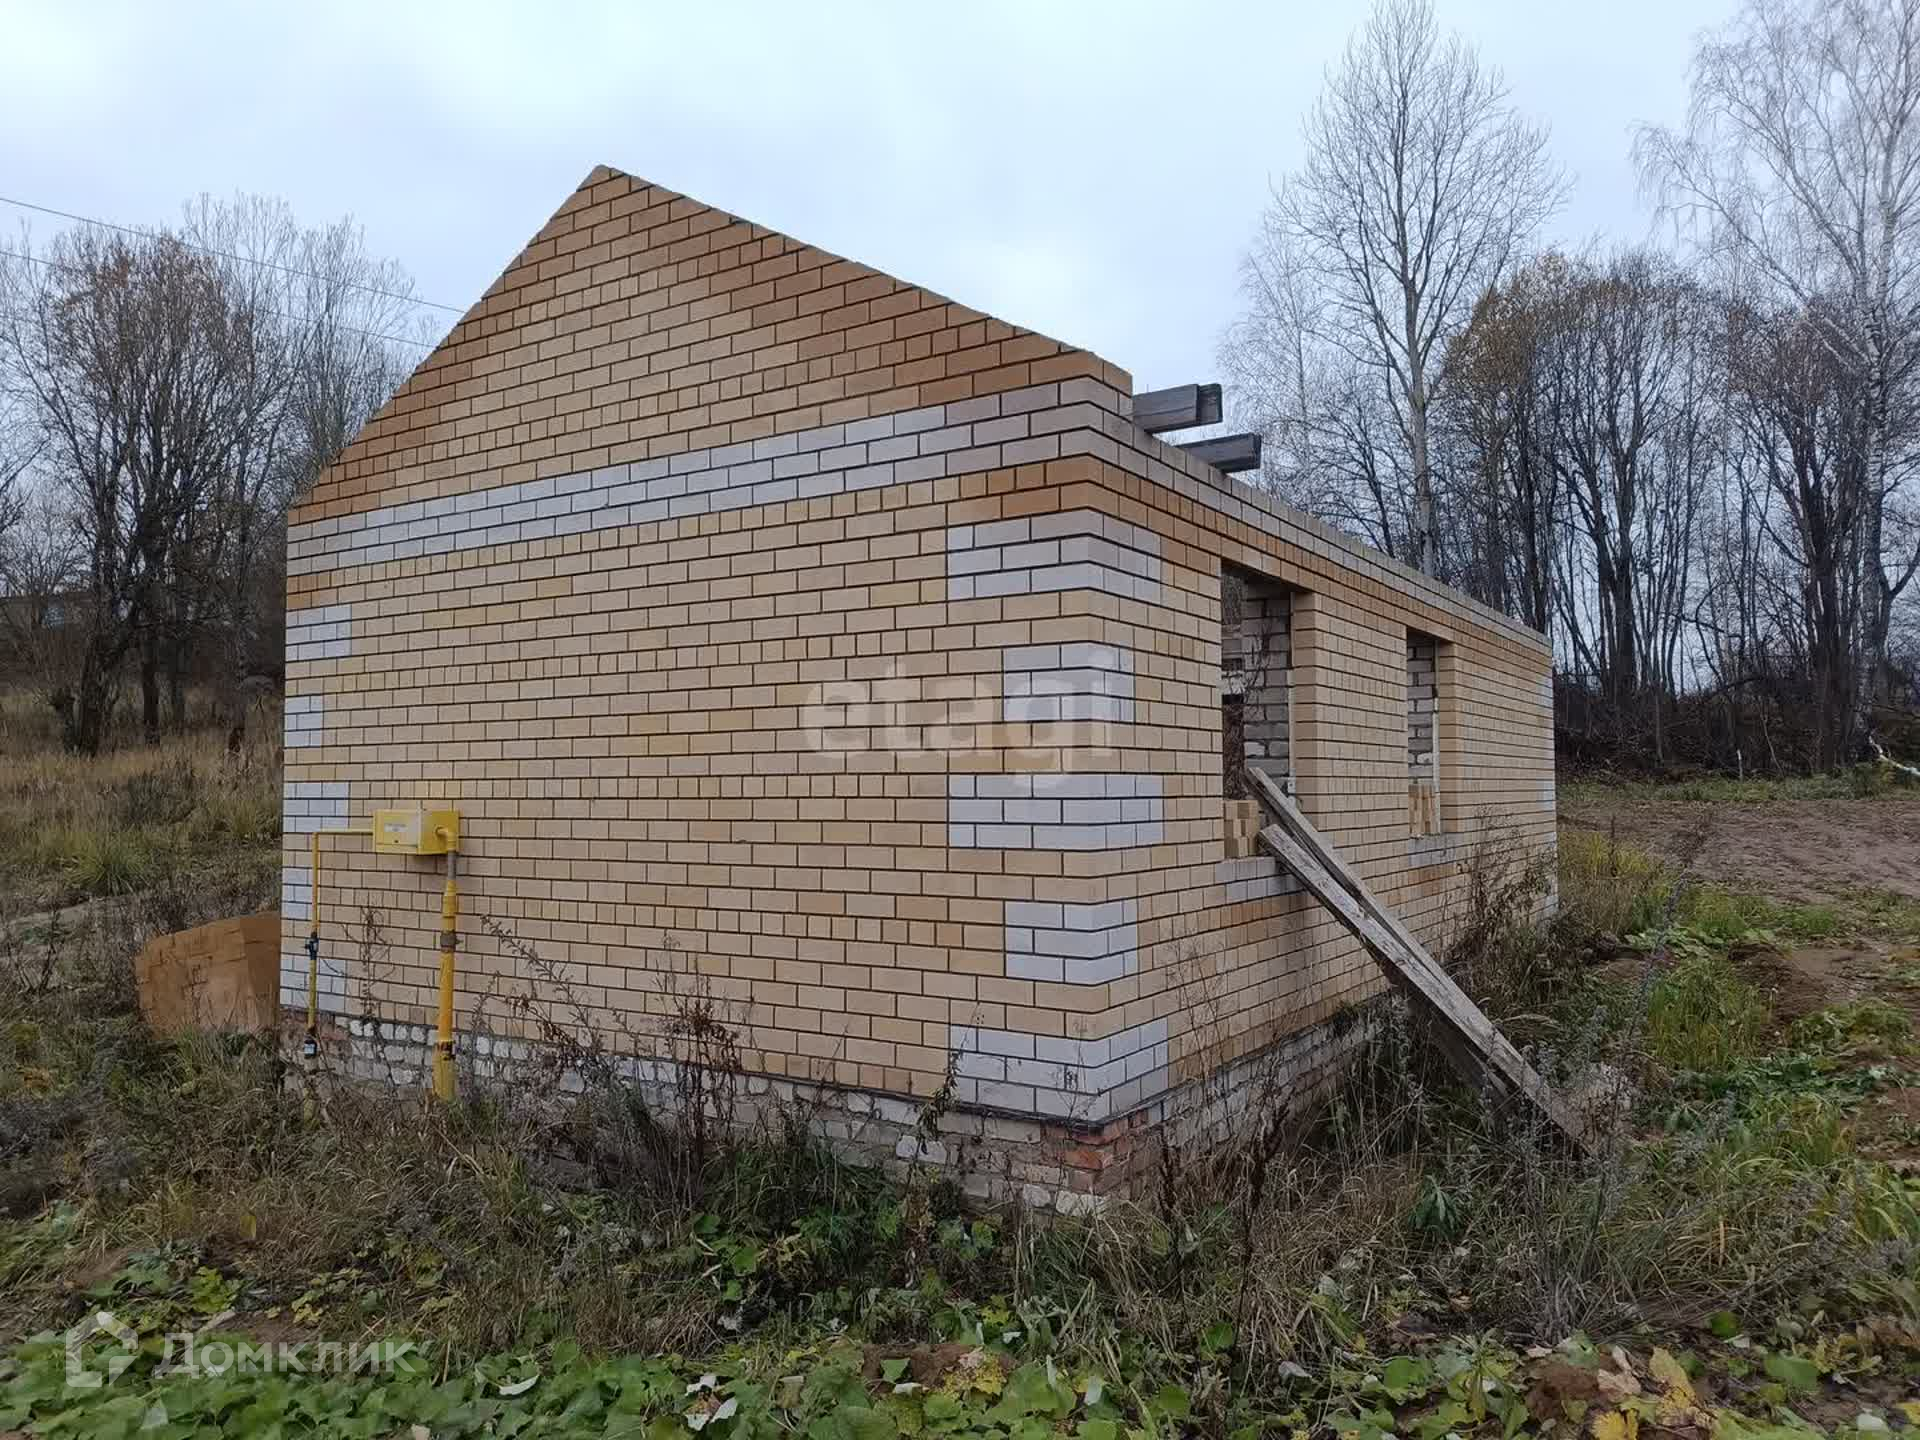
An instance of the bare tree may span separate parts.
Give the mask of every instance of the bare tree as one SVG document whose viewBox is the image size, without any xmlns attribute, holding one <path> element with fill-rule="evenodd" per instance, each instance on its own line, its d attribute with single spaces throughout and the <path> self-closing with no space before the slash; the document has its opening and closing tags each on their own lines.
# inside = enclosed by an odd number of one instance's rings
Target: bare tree
<svg viewBox="0 0 1920 1440">
<path fill-rule="evenodd" d="M 250 580 L 266 555 L 280 552 L 285 506 L 276 488 L 287 436 L 286 402 L 299 360 L 303 331 L 288 301 L 295 285 L 302 235 L 285 202 L 242 196 L 228 203 L 203 196 L 186 207 L 180 241 L 214 264 L 235 342 L 228 380 L 234 439 L 196 504 L 183 516 L 162 601 L 154 620 L 170 725 L 177 730 L 186 724 L 186 685 L 195 666 L 212 681 L 218 711 L 230 722 L 238 713 L 237 695 L 257 591 Z"/>
<path fill-rule="evenodd" d="M 271 261 L 255 269 L 286 278 L 274 300 L 289 322 L 270 433 L 264 426 L 254 444 L 248 484 L 235 509 L 232 552 L 240 558 L 222 591 L 227 600 L 222 633 L 228 648 L 225 681 L 278 672 L 284 648 L 286 513 L 393 394 L 437 336 L 432 323 L 413 295 L 414 283 L 401 265 L 369 254 L 362 229 L 347 218 L 320 229 L 300 229 L 283 202 L 242 199 L 213 208 L 213 226 L 239 231 L 238 247 L 246 257 Z M 236 725 L 244 718 L 234 705 L 227 720 Z"/>
<path fill-rule="evenodd" d="M 1457 459 L 1446 470 L 1451 480 L 1446 510 L 1462 543 L 1448 548 L 1462 557 L 1456 579 L 1485 603 L 1516 615 L 1543 632 L 1552 624 L 1558 529 L 1567 521 L 1560 469 L 1553 463 L 1551 391 L 1547 373 L 1569 310 L 1562 295 L 1569 283 L 1569 261 L 1552 252 L 1522 266 L 1506 285 L 1486 292 L 1467 327 L 1449 344 L 1445 365 L 1449 394 L 1436 412 L 1443 418 L 1445 444 Z"/>
<path fill-rule="evenodd" d="M 1632 712 L 1647 678 L 1643 670 L 1651 640 L 1646 588 L 1657 583 L 1670 599 L 1689 562 L 1691 476 L 1662 469 L 1659 461 L 1668 430 L 1675 425 L 1686 394 L 1675 379 L 1688 350 L 1691 287 L 1663 257 L 1637 251 L 1617 258 L 1603 269 L 1576 270 L 1567 300 L 1572 310 L 1561 333 L 1554 414 L 1554 451 L 1592 558 L 1601 686 L 1618 714 Z M 1686 529 L 1668 536 L 1663 521 L 1677 518 Z M 1661 480 L 1673 481 L 1676 495 L 1664 495 Z"/>
<path fill-rule="evenodd" d="M 348 218 L 327 227 L 300 233 L 296 251 L 298 275 L 288 306 L 300 320 L 292 386 L 287 398 L 288 437 L 282 465 L 280 497 L 283 507 L 304 492 L 405 380 L 435 335 L 413 297 L 413 281 L 398 263 L 376 258 L 366 250 L 364 232 Z"/>
<path fill-rule="evenodd" d="M 63 714 L 68 744 L 91 751 L 103 741 L 126 670 L 138 677 L 144 731 L 185 724 L 188 680 L 211 679 L 216 703 L 230 724 L 241 720 L 240 680 L 263 669 L 277 674 L 283 631 L 286 508 L 385 400 L 427 341 L 405 274 L 366 255 L 360 232 L 347 221 L 323 231 L 302 230 L 283 202 L 242 197 L 226 203 L 203 198 L 189 206 L 178 231 L 122 233 L 83 227 L 36 253 L 28 243 L 0 269 L 0 390 L 21 416 L 32 472 L 58 502 L 85 561 L 73 612 L 86 636 L 70 674 L 47 688 Z"/>
<path fill-rule="evenodd" d="M 1424 0 L 1382 0 L 1334 70 L 1306 125 L 1307 163 L 1279 186 L 1242 268 L 1243 313 L 1221 344 L 1240 417 L 1269 440 L 1262 479 L 1292 501 L 1553 634 L 1563 734 L 1597 760 L 1688 759 L 1826 768 L 1860 751 L 1879 707 L 1913 696 L 1920 536 L 1920 0 L 1746 0 L 1736 20 L 1696 49 L 1689 125 L 1639 135 L 1636 156 L 1693 245 L 1683 256 L 1645 248 L 1596 259 L 1521 253 L 1561 193 L 1540 132 L 1514 116 L 1499 83 L 1462 43 L 1439 36 Z"/>
<path fill-rule="evenodd" d="M 4 545 L 9 533 L 26 515 L 27 500 L 21 478 L 30 465 L 37 451 L 37 439 L 17 399 L 0 384 L 0 546 Z"/>
<path fill-rule="evenodd" d="M 1861 443 L 1854 454 L 1834 453 L 1832 482 L 1862 491 L 1842 507 L 1861 528 L 1856 544 L 1865 592 L 1854 688 L 1856 705 L 1870 703 L 1873 678 L 1884 673 L 1892 611 L 1920 561 L 1910 536 L 1890 546 L 1887 517 L 1916 466 L 1916 382 L 1920 382 L 1920 30 L 1920 0 L 1748 0 L 1738 17 L 1721 33 L 1702 39 L 1693 59 L 1691 124 L 1683 131 L 1650 127 L 1636 142 L 1643 171 L 1706 252 L 1765 309 L 1794 304 L 1861 399 Z"/>
<path fill-rule="evenodd" d="M 1776 313 L 1738 311 L 1733 328 L 1733 372 L 1745 434 L 1756 462 L 1752 472 L 1767 487 L 1775 504 L 1755 507 L 1779 564 L 1758 576 L 1762 583 L 1773 578 L 1775 634 L 1790 645 L 1795 670 L 1809 679 L 1815 765 L 1824 769 L 1844 761 L 1859 738 L 1855 662 L 1870 582 L 1857 550 L 1865 533 L 1859 510 L 1870 501 L 1869 492 L 1856 483 L 1856 460 L 1871 403 L 1851 368 L 1837 361 L 1815 322 L 1793 306 Z"/>
<path fill-rule="evenodd" d="M 1466 324 L 1479 297 L 1499 279 L 1520 248 L 1559 203 L 1564 184 L 1547 157 L 1547 131 L 1524 121 L 1510 106 L 1503 81 L 1460 37 L 1440 35 L 1428 0 L 1379 0 L 1371 16 L 1351 41 L 1305 124 L 1307 163 L 1277 189 L 1263 227 L 1275 239 L 1254 253 L 1256 270 L 1262 255 L 1298 255 L 1322 297 L 1312 313 L 1322 337 L 1375 379 L 1393 416 L 1411 485 L 1409 558 L 1430 574 L 1439 572 L 1430 429 L 1445 344 Z"/>
<path fill-rule="evenodd" d="M 14 520 L 0 536 L 0 595 L 5 596 L 4 631 L 0 638 L 11 664 L 49 700 L 71 693 L 75 677 L 76 639 L 87 627 L 85 590 L 81 580 L 85 562 L 73 523 L 49 488 L 23 488 Z"/>
<path fill-rule="evenodd" d="M 124 662 L 138 658 L 146 732 L 158 734 L 162 617 L 182 537 L 231 460 L 250 418 L 243 389 L 233 383 L 252 340 L 248 318 L 229 306 L 215 264 L 168 235 L 131 237 L 78 230 L 58 239 L 41 255 L 12 260 L 1 273 L 0 340 L 16 385 L 32 405 L 50 472 L 64 489 L 87 558 L 88 632 L 73 693 L 64 700 L 63 721 L 69 745 L 91 754 L 104 742 Z"/>
</svg>

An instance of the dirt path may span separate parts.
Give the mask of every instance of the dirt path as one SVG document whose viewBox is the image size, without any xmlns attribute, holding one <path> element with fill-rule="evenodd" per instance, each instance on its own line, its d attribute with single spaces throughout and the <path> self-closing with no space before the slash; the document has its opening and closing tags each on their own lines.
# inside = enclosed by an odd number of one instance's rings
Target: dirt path
<svg viewBox="0 0 1920 1440">
<path fill-rule="evenodd" d="M 102 902 L 98 900 L 86 900 L 55 910 L 44 910 L 0 920 L 0 937 L 10 937 L 44 930 L 51 925 L 57 925 L 70 934 L 76 933 L 91 925 Z"/>
<path fill-rule="evenodd" d="M 1562 822 L 1617 835 L 1621 841 L 1683 865 L 1698 842 L 1690 867 L 1699 880 L 1788 902 L 1832 904 L 1861 889 L 1886 891 L 1920 901 L 1920 796 L 1903 795 L 1870 799 L 1785 800 L 1756 803 L 1684 802 L 1646 797 L 1645 792 L 1612 793 L 1580 786 L 1562 806 Z"/>
</svg>

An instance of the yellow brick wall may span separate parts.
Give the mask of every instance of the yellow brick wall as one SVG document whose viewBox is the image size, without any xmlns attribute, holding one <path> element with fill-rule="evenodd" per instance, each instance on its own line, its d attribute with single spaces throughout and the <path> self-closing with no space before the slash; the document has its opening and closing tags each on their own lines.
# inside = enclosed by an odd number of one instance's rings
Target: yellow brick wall
<svg viewBox="0 0 1920 1440">
<path fill-rule="evenodd" d="M 1189 839 L 1173 853 L 1142 857 L 1126 883 L 1154 898 L 1141 942 L 1155 947 L 1158 996 L 1141 1000 L 1175 1019 L 1175 1079 L 1191 1078 L 1228 1058 L 1329 1018 L 1338 1008 L 1384 989 L 1379 970 L 1341 928 L 1264 857 L 1234 862 L 1219 817 L 1219 708 L 1211 679 L 1218 666 L 1218 572 L 1223 562 L 1270 577 L 1291 588 L 1292 766 L 1303 811 L 1363 876 L 1431 944 L 1441 943 L 1466 900 L 1464 869 L 1481 837 L 1493 836 L 1518 861 L 1553 845 L 1552 750 L 1548 653 L 1541 638 L 1274 505 L 1257 526 L 1131 472 L 1186 463 L 1155 439 L 1134 433 L 1121 451 L 1125 466 L 1102 466 L 1116 513 L 1148 524 L 1180 548 L 1180 592 L 1119 633 L 1187 680 L 1182 707 L 1141 743 L 1165 747 L 1145 762 L 1192 778 Z M 1415 842 L 1408 820 L 1406 636 L 1410 629 L 1441 638 L 1439 740 L 1444 837 Z M 1219 476 L 1207 476 L 1194 494 L 1252 496 Z"/>
<path fill-rule="evenodd" d="M 311 829 L 363 823 L 380 804 L 454 805 L 463 813 L 460 1023 L 511 1035 L 578 1020 L 638 1050 L 660 1050 L 659 1021 L 696 989 L 720 1001 L 758 1071 L 905 1094 L 928 1094 L 958 1047 L 965 1103 L 1103 1123 L 1228 1056 L 1315 1023 L 1380 985 L 1371 963 L 1261 859 L 1230 861 L 1221 819 L 1219 576 L 1226 561 L 1294 586 L 1294 763 L 1305 810 L 1415 924 L 1435 934 L 1460 894 L 1457 858 L 1487 815 L 1512 820 L 1526 845 L 1552 843 L 1547 654 L 1538 638 L 1256 496 L 1131 427 L 1124 371 L 621 174 L 597 170 L 292 516 L 283 997 L 303 1004 Z M 324 1008 L 416 1024 L 432 1013 L 439 881 L 435 862 L 370 856 L 364 838 L 324 839 Z M 1441 639 L 1441 799 L 1452 835 L 1421 850 L 1408 837 L 1404 655 L 1408 626 Z"/>
</svg>

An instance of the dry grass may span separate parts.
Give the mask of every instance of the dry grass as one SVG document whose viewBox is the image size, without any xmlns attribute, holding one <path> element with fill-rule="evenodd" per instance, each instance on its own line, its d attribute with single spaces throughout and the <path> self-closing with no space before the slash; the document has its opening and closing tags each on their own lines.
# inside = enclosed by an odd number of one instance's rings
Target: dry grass
<svg viewBox="0 0 1920 1440">
<path fill-rule="evenodd" d="M 1839 1066 L 1818 1025 L 1795 1029 L 1793 1065 L 1757 1053 L 1767 1033 L 1711 926 L 1634 983 L 1602 983 L 1589 972 L 1591 943 L 1701 914 L 1668 871 L 1605 839 L 1568 845 L 1559 872 L 1562 921 L 1547 935 L 1528 924 L 1545 877 L 1485 852 L 1448 960 L 1562 1081 L 1604 1071 L 1620 1082 L 1598 1157 L 1574 1158 L 1461 1089 L 1404 1012 L 1381 1006 L 1362 1058 L 1323 1110 L 1282 1128 L 1269 1107 L 1249 1116 L 1237 1150 L 1171 1167 L 1158 1192 L 1086 1220 L 964 1211 L 950 1188 L 895 1184 L 828 1155 L 795 1113 L 746 1138 L 713 1135 L 706 1089 L 654 1105 L 583 1051 L 544 1081 L 442 1109 L 401 1088 L 310 1090 L 266 1043 L 232 1036 L 156 1043 L 127 1012 L 125 961 L 156 890 L 97 907 L 129 928 L 92 930 L 53 973 L 24 952 L 1 966 L 0 1098 L 0 1197 L 24 1196 L 19 1224 L 0 1219 L 0 1324 L 63 1323 L 128 1255 L 157 1256 L 176 1290 L 217 1269 L 243 1313 L 287 1312 L 338 1335 L 401 1327 L 442 1337 L 459 1356 L 535 1349 L 559 1334 L 606 1352 L 808 1347 L 826 1333 L 910 1345 L 1021 1330 L 1073 1362 L 1165 1378 L 1207 1370 L 1194 1357 L 1228 1324 L 1237 1394 L 1281 1395 L 1295 1366 L 1327 1371 L 1397 1343 L 1401 1325 L 1532 1336 L 1683 1329 L 1722 1309 L 1759 1317 L 1824 1306 L 1835 1316 L 1891 1309 L 1920 1320 L 1920 1191 L 1859 1145 L 1843 1094 L 1768 1077 Z M 89 835 L 135 804 L 143 832 L 202 856 L 255 847 L 246 797 L 262 780 L 201 745 L 65 771 L 58 756 L 23 757 L 0 780 L 28 796 L 32 774 L 63 775 L 84 794 L 33 802 Z"/>
<path fill-rule="evenodd" d="M 6 726 L 0 737 L 0 921 L 90 900 L 198 888 L 237 904 L 252 895 L 252 909 L 269 897 L 279 833 L 281 771 L 278 714 L 263 708 L 250 727 L 251 739 L 230 753 L 224 733 L 203 729 L 149 746 L 126 745 L 92 758 L 62 752 L 50 725 L 33 720 L 44 708 L 16 692 L 0 699 Z"/>
</svg>

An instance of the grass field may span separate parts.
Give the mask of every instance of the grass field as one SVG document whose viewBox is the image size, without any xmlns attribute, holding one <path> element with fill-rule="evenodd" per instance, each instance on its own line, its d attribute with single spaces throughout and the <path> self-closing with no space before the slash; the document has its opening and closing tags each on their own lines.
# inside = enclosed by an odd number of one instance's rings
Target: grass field
<svg viewBox="0 0 1920 1440">
<path fill-rule="evenodd" d="M 1553 929 L 1525 926 L 1529 881 L 1488 861 L 1481 907 L 1447 962 L 1600 1125 L 1598 1153 L 1582 1160 L 1492 1118 L 1453 1081 L 1421 1027 L 1384 1007 L 1374 1044 L 1324 1111 L 1211 1156 L 1171 1156 L 1151 1194 L 1080 1220 L 970 1209 L 933 1173 L 885 1177 L 835 1160 L 792 1114 L 749 1136 L 713 1137 L 688 1114 L 647 1112 L 617 1084 L 479 1097 L 446 1109 L 403 1091 L 312 1092 L 287 1073 L 276 1047 L 245 1036 L 156 1040 L 129 1011 L 126 958 L 141 933 L 269 901 L 277 858 L 277 764 L 198 739 L 77 764 L 29 742 L 0 758 L 0 1229 L 0 1435 L 757 1436 L 1249 1436 L 1778 1435 L 1911 1433 L 1920 1389 L 1920 911 L 1901 893 L 1862 884 L 1769 894 L 1730 861 L 1707 880 L 1681 815 L 1722 808 L 1720 851 L 1761 853 L 1777 807 L 1838 806 L 1827 818 L 1882 846 L 1911 795 L 1860 797 L 1857 785 L 1675 795 L 1569 787 Z M 389 1374 L 254 1374 L 234 1345 L 366 1344 L 384 1338 L 417 1345 Z M 63 1331 L 104 1308 L 141 1337 L 126 1372 L 92 1390 L 69 1387 Z M 200 1362 L 163 1355 L 168 1334 L 198 1330 Z M 98 1335 L 79 1354 L 104 1366 L 118 1346 Z"/>
<path fill-rule="evenodd" d="M 0 704 L 0 924 L 101 899 L 141 896 L 162 912 L 170 902 L 215 915 L 277 902 L 280 781 L 278 717 L 262 715 L 253 740 L 230 753 L 224 735 L 209 729 L 149 747 L 130 744 L 91 759 L 61 752 L 46 706 L 15 694 Z"/>
</svg>

